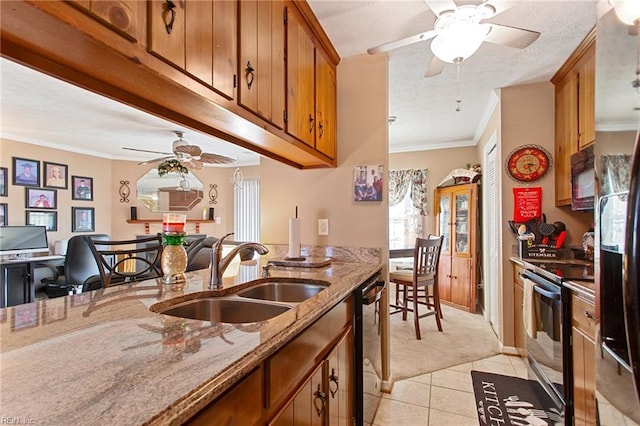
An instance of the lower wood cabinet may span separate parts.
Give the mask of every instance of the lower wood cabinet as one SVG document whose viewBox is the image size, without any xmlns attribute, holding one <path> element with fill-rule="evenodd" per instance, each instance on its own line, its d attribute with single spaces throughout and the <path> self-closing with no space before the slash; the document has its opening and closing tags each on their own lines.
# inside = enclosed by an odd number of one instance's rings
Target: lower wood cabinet
<svg viewBox="0 0 640 426">
<path fill-rule="evenodd" d="M 574 382 L 573 386 L 574 412 L 574 426 L 596 425 L 595 379 L 595 358 L 596 354 L 595 335 L 595 302 L 573 293 L 572 298 L 572 346 Z"/>
<path fill-rule="evenodd" d="M 215 424 L 324 425 L 351 425 L 354 421 L 354 337 L 352 325 L 353 311 L 353 297 L 348 297 L 312 324 L 296 337 L 264 361 L 254 370 L 192 418 L 188 424 Z"/>
<path fill-rule="evenodd" d="M 352 400 L 353 390 L 353 382 L 350 378 L 353 374 L 352 360 L 353 336 L 352 330 L 350 327 L 332 351 L 312 373 L 295 394 L 269 424 L 274 425 L 345 425 L 352 424 L 353 405 Z"/>
<path fill-rule="evenodd" d="M 523 319 L 523 308 L 524 292 L 523 283 L 520 278 L 520 274 L 525 270 L 518 265 L 514 265 L 514 303 L 513 307 L 514 319 L 514 346 L 521 357 L 526 357 L 526 338 Z"/>
</svg>

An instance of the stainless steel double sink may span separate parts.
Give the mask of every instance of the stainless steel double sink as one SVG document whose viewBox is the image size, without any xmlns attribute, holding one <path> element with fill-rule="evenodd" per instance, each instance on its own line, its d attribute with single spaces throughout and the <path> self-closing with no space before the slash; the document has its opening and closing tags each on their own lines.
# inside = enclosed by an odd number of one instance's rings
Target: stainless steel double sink
<svg viewBox="0 0 640 426">
<path fill-rule="evenodd" d="M 177 317 L 206 321 L 226 323 L 249 323 L 263 321 L 277 316 L 291 309 L 293 304 L 302 302 L 318 294 L 329 286 L 328 282 L 312 280 L 300 281 L 287 280 L 280 278 L 274 278 L 267 281 L 263 279 L 257 281 L 255 285 L 243 286 L 243 289 L 228 296 L 213 297 L 209 295 L 178 303 L 158 310 L 149 308 L 154 312 Z"/>
</svg>

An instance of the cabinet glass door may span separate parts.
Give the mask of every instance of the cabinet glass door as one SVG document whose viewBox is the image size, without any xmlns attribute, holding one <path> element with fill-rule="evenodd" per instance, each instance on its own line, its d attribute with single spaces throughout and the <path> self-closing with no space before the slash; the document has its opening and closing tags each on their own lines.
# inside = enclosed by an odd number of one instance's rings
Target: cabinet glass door
<svg viewBox="0 0 640 426">
<path fill-rule="evenodd" d="M 469 254 L 469 192 L 455 194 L 455 202 L 454 206 L 455 210 L 454 239 L 455 243 L 454 250 L 455 254 Z"/>
<path fill-rule="evenodd" d="M 450 234 L 451 212 L 451 199 L 450 195 L 442 195 L 439 200 L 439 206 L 438 229 L 441 236 L 442 234 L 443 238 L 441 247 L 441 251 L 447 253 L 450 251 Z"/>
</svg>

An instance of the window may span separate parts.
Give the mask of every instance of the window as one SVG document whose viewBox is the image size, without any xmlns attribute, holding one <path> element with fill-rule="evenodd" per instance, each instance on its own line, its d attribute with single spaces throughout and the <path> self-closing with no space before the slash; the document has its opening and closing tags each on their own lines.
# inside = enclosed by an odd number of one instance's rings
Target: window
<svg viewBox="0 0 640 426">
<path fill-rule="evenodd" d="M 407 191 L 403 199 L 397 204 L 389 207 L 389 248 L 393 249 L 410 248 L 414 246 L 416 238 L 422 236 L 422 217 L 419 213 L 419 210 L 414 207 L 410 195 L 411 191 Z"/>
</svg>

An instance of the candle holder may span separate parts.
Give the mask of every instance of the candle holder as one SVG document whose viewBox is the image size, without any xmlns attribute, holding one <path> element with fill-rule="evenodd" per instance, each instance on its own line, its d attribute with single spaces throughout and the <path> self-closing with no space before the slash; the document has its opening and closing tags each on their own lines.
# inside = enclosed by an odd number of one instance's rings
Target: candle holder
<svg viewBox="0 0 640 426">
<path fill-rule="evenodd" d="M 163 273 L 163 284 L 170 284 L 181 283 L 186 281 L 185 273 L 187 264 L 187 254 L 183 244 L 186 236 L 184 229 L 186 221 L 186 215 L 180 214 L 172 214 L 168 213 L 163 215 L 163 250 L 161 260 L 161 266 Z"/>
</svg>

